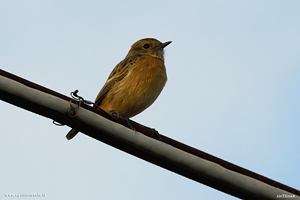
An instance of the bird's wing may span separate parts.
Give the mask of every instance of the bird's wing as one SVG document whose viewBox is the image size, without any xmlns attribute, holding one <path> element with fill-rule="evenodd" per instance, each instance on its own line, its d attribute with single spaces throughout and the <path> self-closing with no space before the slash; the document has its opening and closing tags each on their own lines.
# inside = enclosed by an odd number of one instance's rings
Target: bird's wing
<svg viewBox="0 0 300 200">
<path fill-rule="evenodd" d="M 108 92 L 109 92 L 116 82 L 118 82 L 122 80 L 128 73 L 136 61 L 140 56 L 141 55 L 134 55 L 130 57 L 127 57 L 118 64 L 112 71 L 107 80 L 105 84 L 97 96 L 95 102 L 95 104 L 100 105 L 100 104 L 105 97 Z"/>
</svg>

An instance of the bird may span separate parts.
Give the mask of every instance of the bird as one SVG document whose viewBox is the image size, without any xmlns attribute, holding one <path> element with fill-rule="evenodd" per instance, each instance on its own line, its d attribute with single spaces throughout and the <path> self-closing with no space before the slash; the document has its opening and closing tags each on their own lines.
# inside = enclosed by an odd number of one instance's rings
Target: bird
<svg viewBox="0 0 300 200">
<path fill-rule="evenodd" d="M 124 118 L 128 119 L 137 115 L 153 104 L 163 89 L 167 81 L 167 76 L 164 61 L 164 48 L 169 45 L 172 41 L 165 42 L 163 43 L 154 38 L 145 38 L 140 40 L 139 40 L 133 44 L 125 58 L 117 64 L 110 74 L 106 82 L 95 99 L 95 104 L 108 113 L 117 113 Z M 79 131 L 75 129 L 71 129 L 65 137 L 69 140 L 73 138 Z"/>
</svg>

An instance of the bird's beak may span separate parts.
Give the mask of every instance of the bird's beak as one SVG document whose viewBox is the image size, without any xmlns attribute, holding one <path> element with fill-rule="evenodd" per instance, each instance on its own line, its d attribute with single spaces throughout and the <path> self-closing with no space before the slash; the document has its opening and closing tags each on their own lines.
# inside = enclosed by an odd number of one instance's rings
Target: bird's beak
<svg viewBox="0 0 300 200">
<path fill-rule="evenodd" d="M 160 49 L 162 49 L 169 45 L 172 41 L 168 41 L 168 42 L 163 43 L 159 45 Z"/>
</svg>

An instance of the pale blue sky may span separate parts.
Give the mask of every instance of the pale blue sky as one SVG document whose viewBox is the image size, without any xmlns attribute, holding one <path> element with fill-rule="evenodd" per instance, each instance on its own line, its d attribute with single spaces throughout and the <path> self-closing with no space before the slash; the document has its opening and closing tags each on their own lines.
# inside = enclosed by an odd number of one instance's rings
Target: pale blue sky
<svg viewBox="0 0 300 200">
<path fill-rule="evenodd" d="M 123 59 L 134 42 L 145 37 L 153 37 L 163 42 L 174 41 L 166 49 L 165 57 L 168 76 L 167 85 L 155 103 L 144 112 L 132 119 L 138 122 L 156 129 L 162 134 L 292 187 L 300 190 L 299 168 L 300 134 L 300 37 L 300 1 L 294 1 L 173 1 L 77 1 L 2 1 L 0 3 L 0 61 L 2 69 L 66 95 L 77 89 L 86 99 L 93 100 L 103 85 L 114 66 Z M 0 101 L 1 116 L 0 153 L 1 162 L 0 199 L 4 198 L 4 194 L 17 193 L 45 193 L 48 199 L 141 199 L 145 200 L 162 199 L 214 199 L 230 200 L 235 198 L 141 160 L 81 134 L 69 142 L 64 137 L 70 128 L 54 126 L 50 120 Z"/>
</svg>

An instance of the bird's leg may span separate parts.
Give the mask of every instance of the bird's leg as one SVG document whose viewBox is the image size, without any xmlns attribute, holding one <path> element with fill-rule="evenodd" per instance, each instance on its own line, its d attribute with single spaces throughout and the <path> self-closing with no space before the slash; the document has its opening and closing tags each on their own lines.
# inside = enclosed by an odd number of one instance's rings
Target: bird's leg
<svg viewBox="0 0 300 200">
<path fill-rule="evenodd" d="M 122 118 L 123 119 L 127 121 L 127 127 L 135 131 L 136 131 L 136 130 L 132 124 L 132 123 L 129 118 L 126 118 L 120 115 L 117 111 L 113 110 L 112 109 L 109 113 L 110 115 L 116 119 Z M 154 130 L 156 129 L 151 129 L 152 131 L 152 135 L 151 137 L 155 138 L 161 141 L 162 143 L 163 141 L 163 140 L 161 136 L 158 131 Z"/>
<path fill-rule="evenodd" d="M 113 110 L 112 110 L 108 113 L 116 119 L 122 118 L 123 119 L 127 121 L 127 127 L 135 131 L 137 130 L 133 127 L 133 126 L 129 118 L 124 117 L 120 115 L 117 111 Z"/>
<path fill-rule="evenodd" d="M 111 110 L 110 109 L 109 114 L 116 119 L 119 119 L 120 118 L 120 114 L 116 111 L 115 110 Z"/>
<path fill-rule="evenodd" d="M 127 121 L 128 127 L 135 131 L 136 131 L 136 130 L 132 124 L 129 118 L 125 118 Z"/>
<path fill-rule="evenodd" d="M 159 139 L 162 143 L 163 141 L 163 140 L 161 136 L 158 131 L 157 131 L 154 129 L 152 129 L 152 137 L 155 138 L 157 137 L 158 141 Z M 155 137 L 155 136 L 156 136 L 156 137 Z"/>
</svg>

